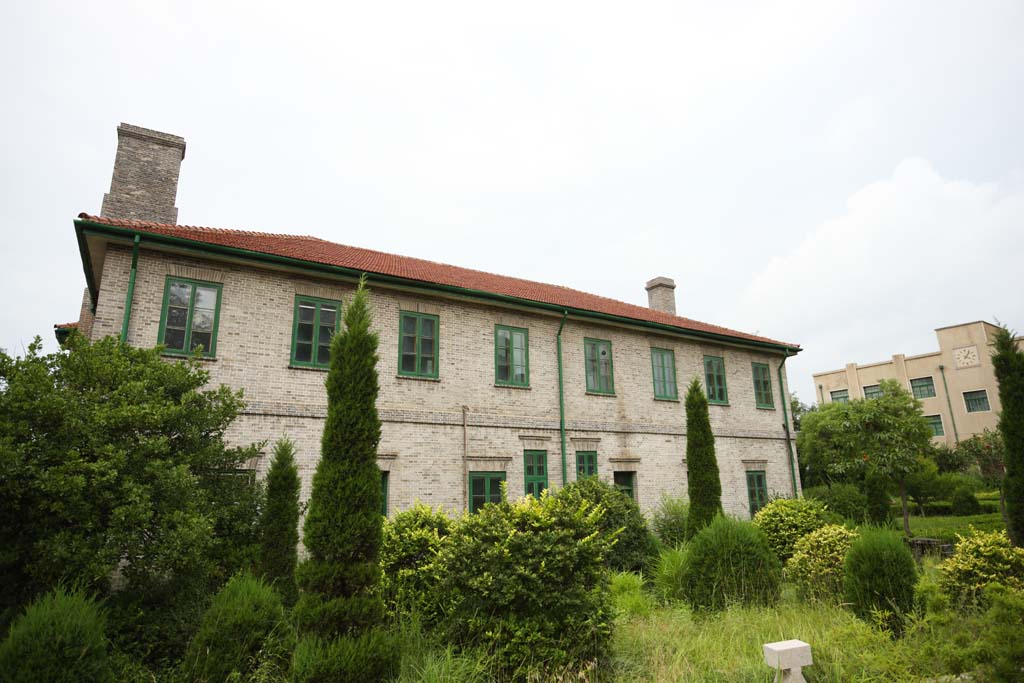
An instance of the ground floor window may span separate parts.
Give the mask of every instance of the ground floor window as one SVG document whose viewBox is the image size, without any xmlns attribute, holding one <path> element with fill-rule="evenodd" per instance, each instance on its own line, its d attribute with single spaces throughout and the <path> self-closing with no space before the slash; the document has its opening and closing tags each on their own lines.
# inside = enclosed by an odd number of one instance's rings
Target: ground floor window
<svg viewBox="0 0 1024 683">
<path fill-rule="evenodd" d="M 766 473 L 762 470 L 750 470 L 746 472 L 749 505 L 751 518 L 763 507 L 767 504 L 768 496 L 768 492 L 766 482 Z"/>
<path fill-rule="evenodd" d="M 933 433 L 933 436 L 944 436 L 944 432 L 941 415 L 930 415 L 925 417 L 925 419 L 928 423 Z"/>
<path fill-rule="evenodd" d="M 388 500 L 389 478 L 389 471 L 381 471 L 382 506 L 381 510 L 385 518 L 388 514 Z"/>
<path fill-rule="evenodd" d="M 525 487 L 525 491 L 527 495 L 532 495 L 539 498 L 542 491 L 548 488 L 546 462 L 547 452 L 543 450 L 525 450 L 524 455 Z"/>
<path fill-rule="evenodd" d="M 577 479 L 597 475 L 597 451 L 577 451 L 576 455 L 577 463 Z"/>
<path fill-rule="evenodd" d="M 635 484 L 636 484 L 636 471 L 617 471 L 613 473 L 615 487 L 630 497 L 631 499 L 636 500 Z"/>
<path fill-rule="evenodd" d="M 469 476 L 469 486 L 470 494 L 469 509 L 470 513 L 475 513 L 488 503 L 500 503 L 502 499 L 501 485 L 505 480 L 506 476 L 504 472 L 472 472 Z"/>
</svg>

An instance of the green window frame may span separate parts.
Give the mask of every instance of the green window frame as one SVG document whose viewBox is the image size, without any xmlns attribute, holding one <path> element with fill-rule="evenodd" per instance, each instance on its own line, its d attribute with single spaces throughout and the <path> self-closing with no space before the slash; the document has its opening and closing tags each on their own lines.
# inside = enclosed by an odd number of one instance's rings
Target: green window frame
<svg viewBox="0 0 1024 683">
<path fill-rule="evenodd" d="M 748 493 L 748 501 L 751 519 L 760 510 L 768 503 L 768 491 L 766 481 L 766 472 L 763 470 L 747 470 L 746 477 Z"/>
<path fill-rule="evenodd" d="M 468 481 L 469 491 L 469 513 L 476 513 L 486 504 L 502 502 L 502 484 L 506 478 L 506 472 L 470 472 Z"/>
<path fill-rule="evenodd" d="M 653 375 L 654 395 L 655 399 L 678 400 L 674 354 L 674 350 L 651 347 L 651 353 L 652 371 Z"/>
<path fill-rule="evenodd" d="M 841 390 L 835 390 L 830 392 L 830 397 L 832 402 L 841 403 L 847 403 L 849 399 L 848 389 L 843 389 Z"/>
<path fill-rule="evenodd" d="M 872 399 L 876 398 L 881 397 L 883 393 L 879 384 L 875 384 L 873 385 L 868 385 L 863 387 L 863 393 L 865 399 Z"/>
<path fill-rule="evenodd" d="M 584 338 L 585 356 L 586 390 L 590 393 L 614 395 L 614 388 L 612 346 L 610 341 L 597 339 Z"/>
<path fill-rule="evenodd" d="M 941 415 L 928 415 L 924 417 L 928 423 L 934 436 L 944 436 L 944 429 Z"/>
<path fill-rule="evenodd" d="M 216 353 L 217 334 L 219 323 L 219 312 L 222 295 L 222 284 L 171 276 L 166 278 L 157 343 L 164 345 L 164 354 L 190 356 L 201 344 L 203 357 L 214 357 Z"/>
<path fill-rule="evenodd" d="M 913 396 L 917 399 L 922 399 L 931 398 L 937 396 L 933 379 L 930 375 L 929 377 L 917 378 L 910 381 Z"/>
<path fill-rule="evenodd" d="M 495 385 L 529 387 L 529 341 L 527 329 L 496 324 L 494 337 L 495 345 Z"/>
<path fill-rule="evenodd" d="M 438 315 L 400 311 L 398 363 L 398 374 L 402 376 L 431 378 L 437 379 L 438 375 L 439 319 Z"/>
<path fill-rule="evenodd" d="M 381 511 L 383 516 L 388 517 L 388 503 L 389 481 L 389 471 L 382 470 L 381 473 L 382 508 Z"/>
<path fill-rule="evenodd" d="M 705 380 L 708 402 L 712 404 L 724 405 L 728 405 L 728 397 L 724 358 L 719 356 L 704 355 Z"/>
<path fill-rule="evenodd" d="M 542 491 L 548 488 L 547 470 L 547 451 L 543 450 L 524 450 L 524 468 L 525 490 L 526 495 L 532 495 L 537 498 L 540 498 Z"/>
<path fill-rule="evenodd" d="M 290 363 L 294 366 L 328 368 L 330 363 L 330 342 L 336 332 L 341 313 L 341 305 L 340 301 L 304 296 L 296 296 L 294 309 L 291 354 Z"/>
<path fill-rule="evenodd" d="M 577 479 L 585 477 L 596 476 L 598 472 L 597 467 L 597 451 L 576 451 L 577 471 Z"/>
<path fill-rule="evenodd" d="M 632 500 L 636 501 L 636 471 L 614 471 L 613 476 L 614 486 L 619 490 L 629 496 Z"/>
<path fill-rule="evenodd" d="M 986 390 L 980 390 L 963 392 L 966 410 L 969 413 L 990 411 L 990 406 Z"/>
<path fill-rule="evenodd" d="M 774 403 L 770 371 L 770 368 L 768 364 L 756 362 L 752 364 L 752 372 L 756 407 L 766 409 L 775 409 Z"/>
</svg>

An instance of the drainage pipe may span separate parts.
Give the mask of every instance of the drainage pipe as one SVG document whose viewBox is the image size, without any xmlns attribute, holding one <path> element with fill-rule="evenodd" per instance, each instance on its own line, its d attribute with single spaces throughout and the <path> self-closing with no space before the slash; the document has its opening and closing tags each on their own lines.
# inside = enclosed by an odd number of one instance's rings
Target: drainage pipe
<svg viewBox="0 0 1024 683">
<path fill-rule="evenodd" d="M 784 421 L 783 426 L 788 454 L 789 465 L 794 499 L 799 497 L 796 475 L 796 468 L 794 460 L 794 452 L 792 447 L 789 423 L 787 400 L 783 378 L 783 370 L 786 359 L 789 357 L 787 353 L 783 358 L 778 367 L 778 376 Z"/>
<path fill-rule="evenodd" d="M 562 353 L 562 333 L 568 314 L 568 310 L 565 310 L 556 336 L 557 360 L 558 379 L 560 424 L 561 462 L 562 486 L 564 487 L 567 483 L 566 437 L 566 431 Z"/>
<path fill-rule="evenodd" d="M 938 368 L 940 371 L 943 381 L 944 389 L 946 396 L 951 422 L 953 428 L 955 441 L 956 445 L 959 445 L 959 441 L 958 432 L 955 420 L 955 416 L 953 411 L 947 382 L 944 370 L 944 365 L 940 364 Z"/>
<path fill-rule="evenodd" d="M 132 308 L 133 297 L 136 277 L 139 249 L 141 238 L 140 234 L 136 233 L 134 237 L 131 265 L 127 290 L 121 335 L 121 340 L 123 343 L 127 342 L 127 338 Z"/>
</svg>

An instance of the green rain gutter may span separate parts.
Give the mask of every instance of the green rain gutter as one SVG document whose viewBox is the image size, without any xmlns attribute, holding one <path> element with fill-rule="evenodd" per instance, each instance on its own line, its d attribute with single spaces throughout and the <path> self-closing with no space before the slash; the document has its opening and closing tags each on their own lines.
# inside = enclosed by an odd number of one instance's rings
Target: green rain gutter
<svg viewBox="0 0 1024 683">
<path fill-rule="evenodd" d="M 128 332 L 132 308 L 132 304 L 137 270 L 137 264 L 141 237 L 137 232 L 134 237 L 131 265 L 126 296 L 124 314 L 121 335 L 121 341 L 126 344 Z"/>
<path fill-rule="evenodd" d="M 567 484 L 566 437 L 566 430 L 563 375 L 562 350 L 562 331 L 569 312 L 565 310 L 556 337 L 558 378 L 560 425 L 561 459 L 562 487 Z"/>
<path fill-rule="evenodd" d="M 938 367 L 943 380 L 944 389 L 949 410 L 950 417 L 954 432 L 955 443 L 959 446 L 959 441 L 958 432 L 955 420 L 955 416 L 952 408 L 951 401 L 944 369 L 944 365 L 940 364 Z"/>
<path fill-rule="evenodd" d="M 784 420 L 783 426 L 788 454 L 790 472 L 794 498 L 799 497 L 796 476 L 796 468 L 790 434 L 786 395 L 784 390 L 783 375 L 783 369 L 786 361 L 789 356 L 788 352 L 778 367 L 778 376 Z"/>
</svg>

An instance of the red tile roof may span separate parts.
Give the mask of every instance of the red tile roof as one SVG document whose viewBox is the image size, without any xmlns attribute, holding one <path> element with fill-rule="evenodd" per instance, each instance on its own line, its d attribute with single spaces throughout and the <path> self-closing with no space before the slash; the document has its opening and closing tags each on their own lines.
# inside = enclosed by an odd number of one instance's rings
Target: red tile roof
<svg viewBox="0 0 1024 683">
<path fill-rule="evenodd" d="M 54 324 L 54 329 L 76 329 L 80 326 L 78 322 L 68 322 L 70 323 Z"/>
<path fill-rule="evenodd" d="M 687 330 L 788 347 L 796 349 L 798 345 L 779 341 L 661 312 L 561 286 L 541 283 L 419 259 L 334 243 L 310 236 L 301 236 L 165 224 L 98 217 L 83 213 L 78 218 L 88 222 L 153 234 L 173 237 L 210 245 L 216 245 L 389 276 L 428 283 L 465 288 L 542 303 L 578 309 L 635 320 L 663 324 Z"/>
</svg>

